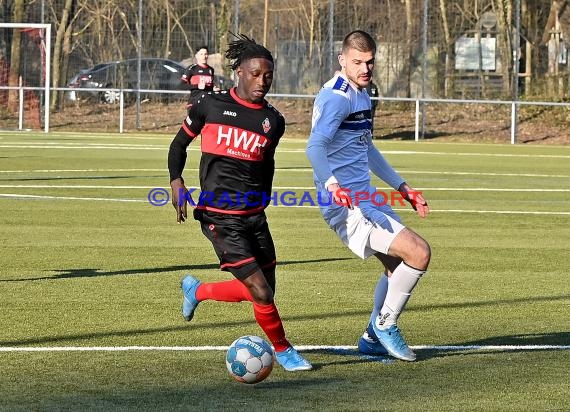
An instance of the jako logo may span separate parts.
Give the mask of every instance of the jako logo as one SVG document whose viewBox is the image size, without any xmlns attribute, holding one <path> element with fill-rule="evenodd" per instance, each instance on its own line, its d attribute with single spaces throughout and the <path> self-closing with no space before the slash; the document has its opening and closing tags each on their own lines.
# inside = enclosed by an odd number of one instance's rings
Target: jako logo
<svg viewBox="0 0 570 412">
<path fill-rule="evenodd" d="M 223 113 L 223 115 L 231 116 L 233 117 L 237 117 L 237 113 L 232 111 L 226 110 Z"/>
</svg>

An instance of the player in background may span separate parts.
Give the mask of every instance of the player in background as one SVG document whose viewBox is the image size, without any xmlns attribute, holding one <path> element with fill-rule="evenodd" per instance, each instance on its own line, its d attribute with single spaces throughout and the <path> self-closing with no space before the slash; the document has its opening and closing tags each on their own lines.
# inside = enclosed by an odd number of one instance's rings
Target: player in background
<svg viewBox="0 0 570 412">
<path fill-rule="evenodd" d="M 400 219 L 388 204 L 363 198 L 376 192 L 371 183 L 369 170 L 397 191 L 410 202 L 421 218 L 430 213 L 427 203 L 421 194 L 413 190 L 392 168 L 373 144 L 371 134 L 371 101 L 366 91 L 371 78 L 376 50 L 376 43 L 368 33 L 358 30 L 348 34 L 344 39 L 339 60 L 341 71 L 325 84 L 316 97 L 313 110 L 312 127 L 306 151 L 313 168 L 316 187 L 322 199 L 332 196 L 334 201 L 328 206 L 321 205 L 321 212 L 328 225 L 353 252 L 363 259 L 375 255 L 384 266 L 385 277 L 381 274 L 375 290 L 373 309 L 367 327 L 358 344 L 359 349 L 362 353 L 377 355 L 388 353 L 397 358 L 408 361 L 416 360 L 416 356 L 406 343 L 397 325 L 398 318 L 405 307 L 415 286 L 427 269 L 431 254 L 429 244 L 416 233 L 402 225 Z"/>
<path fill-rule="evenodd" d="M 196 63 L 189 66 L 181 78 L 181 82 L 187 85 L 187 86 L 190 91 L 187 107 L 188 110 L 202 95 L 209 91 L 217 90 L 218 88 L 214 86 L 214 68 L 208 65 L 209 50 L 208 50 L 207 46 L 199 46 L 195 55 Z"/>
<path fill-rule="evenodd" d="M 274 62 L 270 51 L 242 34 L 230 44 L 225 56 L 232 62 L 231 66 L 239 80 L 238 85 L 228 91 L 210 92 L 192 106 L 179 131 L 171 143 L 168 158 L 173 203 L 179 224 L 187 219 L 187 203 L 190 199 L 182 175 L 186 159 L 186 148 L 201 133 L 201 157 L 199 171 L 200 186 L 202 194 L 193 213 L 196 220 L 200 221 L 202 232 L 211 242 L 220 261 L 220 269 L 232 273 L 235 279 L 221 282 L 203 283 L 190 275 L 183 278 L 181 285 L 183 296 L 182 315 L 189 322 L 200 301 L 209 300 L 229 302 L 252 301 L 255 319 L 274 346 L 277 360 L 287 371 L 310 370 L 313 366 L 298 353 L 287 339 L 279 313 L 274 301 L 276 281 L 276 257 L 274 245 L 264 210 L 271 200 L 275 150 L 285 130 L 285 121 L 281 114 L 265 100 L 273 81 Z"/>
</svg>

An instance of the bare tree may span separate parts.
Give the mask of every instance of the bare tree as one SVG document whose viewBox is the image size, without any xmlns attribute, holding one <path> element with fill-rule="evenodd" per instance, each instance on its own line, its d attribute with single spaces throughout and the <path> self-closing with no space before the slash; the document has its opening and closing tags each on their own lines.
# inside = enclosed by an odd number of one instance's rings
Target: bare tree
<svg viewBox="0 0 570 412">
<path fill-rule="evenodd" d="M 226 50 L 229 42 L 228 35 L 230 30 L 229 29 L 231 25 L 230 18 L 231 14 L 230 11 L 231 5 L 229 0 L 221 0 L 219 6 L 218 11 L 218 15 L 216 21 L 216 35 L 218 39 L 219 49 L 221 53 Z M 229 66 L 222 64 L 222 70 L 225 75 L 229 75 Z"/>
<path fill-rule="evenodd" d="M 308 45 L 308 58 L 307 60 L 311 61 L 313 57 L 313 48 L 315 43 L 316 37 L 316 18 L 318 14 L 318 10 L 314 0 L 309 0 L 308 5 L 306 2 L 302 2 L 299 6 L 301 14 L 301 18 L 305 20 L 307 30 L 306 34 L 307 34 L 306 38 Z"/>
<path fill-rule="evenodd" d="M 511 56 L 513 55 L 513 25 L 512 2 L 505 0 L 492 0 L 493 9 L 496 10 L 498 31 L 497 36 L 498 53 L 501 63 L 501 68 L 503 91 L 504 95 L 510 95 L 511 89 L 511 79 L 513 64 Z"/>
<path fill-rule="evenodd" d="M 208 44 L 216 53 L 227 49 L 228 34 L 238 22 L 237 31 L 264 42 L 275 54 L 281 69 L 276 84 L 290 91 L 313 91 L 330 73 L 329 63 L 343 35 L 354 29 L 363 29 L 371 33 L 380 45 L 375 75 L 384 94 L 411 95 L 415 77 L 424 58 L 421 39 L 422 7 L 424 0 L 282 0 L 276 1 L 254 0 L 217 0 L 211 3 L 200 0 L 144 0 L 142 27 L 138 27 L 138 0 L 41 0 L 50 6 L 48 21 L 54 26 L 52 86 L 63 86 L 70 75 L 67 68 L 73 65 L 87 67 L 100 63 L 135 57 L 140 47 L 144 56 L 165 57 L 180 61 L 193 55 L 198 44 Z M 428 39 L 429 50 L 438 50 L 440 58 L 437 68 L 429 67 L 429 72 L 442 75 L 432 79 L 447 97 L 453 89 L 451 82 L 458 73 L 454 66 L 456 41 L 461 36 L 476 36 L 483 13 L 492 12 L 497 18 L 497 25 L 488 35 L 496 37 L 497 71 L 479 71 L 482 91 L 493 77 L 501 76 L 501 84 L 510 89 L 513 72 L 512 50 L 513 40 L 513 0 L 429 0 Z M 549 31 L 545 30 L 548 11 L 552 9 L 551 18 L 559 18 L 564 40 L 570 38 L 570 0 L 521 0 L 522 10 L 523 46 L 521 52 L 527 67 L 525 71 L 539 78 L 547 72 L 546 48 L 540 47 L 542 35 L 549 36 Z M 37 10 L 39 0 L 0 0 L 0 4 L 9 4 L 12 10 L 6 20 L 31 21 L 31 10 Z M 12 71 L 19 67 L 18 53 L 14 53 L 11 59 Z M 17 5 L 26 8 L 26 13 L 15 14 Z M 62 97 L 52 96 L 52 109 Z M 18 77 L 12 73 L 11 84 L 17 85 Z M 15 32 L 13 47 L 18 43 L 19 33 Z M 138 32 L 142 29 L 142 41 L 139 45 Z M 240 8 L 236 17 L 235 6 Z"/>
<path fill-rule="evenodd" d="M 405 76 L 407 87 L 406 92 L 406 96 L 410 98 L 411 92 L 411 63 L 414 58 L 413 49 L 413 29 L 414 23 L 412 10 L 413 10 L 412 0 L 401 0 L 405 3 L 406 15 L 406 37 L 405 44 L 407 52 L 407 58 L 404 62 L 404 68 L 403 72 Z M 416 7 L 414 10 L 418 10 Z"/>
<path fill-rule="evenodd" d="M 17 28 L 13 33 L 11 48 L 10 67 L 8 81 L 8 86 L 13 87 L 19 86 L 21 54 L 21 31 Z M 25 4 L 24 0 L 14 0 L 13 9 L 13 21 L 18 22 L 24 21 L 25 9 Z M 8 97 L 8 110 L 13 111 L 17 111 L 18 99 L 18 90 L 9 90 Z"/>
<path fill-rule="evenodd" d="M 54 16 L 56 20 L 56 36 L 53 48 L 52 71 L 52 87 L 56 88 L 65 82 L 61 70 L 62 66 L 64 41 L 65 33 L 70 20 L 71 11 L 73 4 L 73 0 L 65 0 L 59 21 L 57 19 L 58 16 Z M 54 110 L 58 102 L 61 97 L 62 93 L 52 93 L 51 96 L 50 108 Z"/>
<path fill-rule="evenodd" d="M 452 63 L 453 43 L 454 39 L 452 39 L 447 15 L 448 6 L 446 0 L 439 0 L 439 7 L 444 43 L 444 96 L 447 98 L 453 86 L 453 68 Z"/>
</svg>

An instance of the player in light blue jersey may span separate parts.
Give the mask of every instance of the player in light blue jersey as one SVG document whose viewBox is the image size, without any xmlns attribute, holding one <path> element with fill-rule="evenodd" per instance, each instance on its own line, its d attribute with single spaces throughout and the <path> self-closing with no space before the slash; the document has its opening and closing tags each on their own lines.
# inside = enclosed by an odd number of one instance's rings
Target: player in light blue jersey
<svg viewBox="0 0 570 412">
<path fill-rule="evenodd" d="M 421 218 L 427 216 L 429 208 L 421 193 L 414 191 L 388 163 L 372 142 L 371 101 L 365 89 L 371 80 L 377 44 L 368 33 L 358 30 L 350 33 L 345 37 L 339 59 L 341 71 L 325 84 L 315 99 L 313 111 L 312 128 L 306 152 L 314 171 L 314 178 L 319 198 L 333 200 L 320 203 L 321 212 L 328 225 L 355 254 L 364 259 L 374 255 L 381 261 L 385 269 L 385 276 L 381 275 L 375 289 L 373 310 L 367 327 L 358 344 L 360 352 L 373 355 L 389 354 L 402 360 L 414 361 L 416 356 L 406 343 L 397 325 L 398 318 L 408 301 L 414 287 L 427 269 L 431 254 L 429 245 L 423 238 L 402 224 L 400 219 L 390 206 L 391 200 L 397 198 L 389 195 L 384 199 L 371 183 L 370 170 L 411 203 Z"/>
</svg>

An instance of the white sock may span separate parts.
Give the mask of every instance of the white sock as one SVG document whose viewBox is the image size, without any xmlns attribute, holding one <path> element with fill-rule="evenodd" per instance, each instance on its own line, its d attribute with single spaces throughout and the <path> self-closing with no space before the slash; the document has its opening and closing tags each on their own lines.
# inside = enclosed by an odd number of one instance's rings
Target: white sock
<svg viewBox="0 0 570 412">
<path fill-rule="evenodd" d="M 425 271 L 419 270 L 411 267 L 402 262 L 397 267 L 392 274 L 389 281 L 385 300 L 378 316 L 375 320 L 377 329 L 386 329 L 395 324 L 400 314 L 406 305 L 410 297 L 412 291 Z"/>
<path fill-rule="evenodd" d="M 372 312 L 370 318 L 370 322 L 374 322 L 380 312 L 381 308 L 383 307 L 387 292 L 389 279 L 385 271 L 380 277 L 375 288 L 374 297 L 374 304 Z"/>
</svg>

